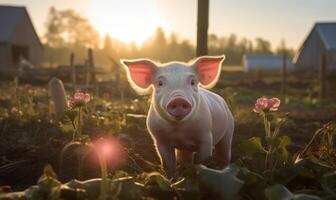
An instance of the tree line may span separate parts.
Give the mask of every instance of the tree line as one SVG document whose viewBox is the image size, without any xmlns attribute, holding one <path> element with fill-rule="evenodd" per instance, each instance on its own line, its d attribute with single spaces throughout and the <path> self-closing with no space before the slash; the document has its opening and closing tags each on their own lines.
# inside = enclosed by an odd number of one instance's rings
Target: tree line
<svg viewBox="0 0 336 200">
<path fill-rule="evenodd" d="M 56 66 L 69 63 L 69 55 L 74 51 L 77 63 L 84 63 L 87 56 L 87 48 L 92 48 L 94 52 L 95 62 L 100 66 L 111 65 L 111 58 L 116 60 L 119 58 L 133 58 L 146 57 L 161 62 L 165 62 L 174 60 L 183 61 L 187 61 L 195 57 L 195 47 L 190 40 L 178 38 L 178 34 L 174 33 L 167 35 L 162 28 L 158 27 L 151 37 L 138 46 L 135 42 L 127 44 L 107 34 L 102 38 L 89 21 L 72 9 L 61 10 L 51 7 L 45 24 L 46 28 L 46 32 L 43 38 L 43 42 L 45 47 L 44 63 L 48 66 Z M 270 42 L 262 38 L 257 38 L 253 40 L 238 37 L 234 34 L 227 36 L 219 36 L 213 33 L 208 35 L 208 51 L 210 55 L 226 54 L 226 59 L 225 64 L 230 65 L 241 65 L 243 55 L 247 54 L 266 55 L 281 55 L 285 53 L 289 56 L 293 56 L 294 50 L 287 47 L 284 39 L 273 51 Z"/>
</svg>

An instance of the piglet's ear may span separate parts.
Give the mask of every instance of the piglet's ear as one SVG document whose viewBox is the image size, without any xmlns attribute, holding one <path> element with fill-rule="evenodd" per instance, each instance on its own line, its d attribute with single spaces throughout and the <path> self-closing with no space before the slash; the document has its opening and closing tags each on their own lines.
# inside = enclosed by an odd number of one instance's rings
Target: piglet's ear
<svg viewBox="0 0 336 200">
<path fill-rule="evenodd" d="M 140 59 L 142 60 L 121 60 L 121 62 L 125 67 L 127 72 L 127 76 L 129 81 L 134 89 L 139 93 L 145 93 L 153 81 L 153 77 L 157 67 L 152 61 L 144 59 Z"/>
<path fill-rule="evenodd" d="M 223 55 L 221 56 L 203 56 L 196 59 L 192 65 L 192 66 L 195 70 L 199 78 L 199 80 L 202 86 L 206 88 L 210 88 L 214 86 L 218 80 L 221 71 L 221 67 L 223 60 L 224 62 L 225 56 Z"/>
</svg>

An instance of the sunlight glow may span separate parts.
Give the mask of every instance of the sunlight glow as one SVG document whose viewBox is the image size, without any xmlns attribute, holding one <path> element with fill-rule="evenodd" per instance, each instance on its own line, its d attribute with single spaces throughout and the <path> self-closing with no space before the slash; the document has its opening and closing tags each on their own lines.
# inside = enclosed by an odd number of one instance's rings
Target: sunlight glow
<svg viewBox="0 0 336 200">
<path fill-rule="evenodd" d="M 94 141 L 93 142 L 93 147 L 95 151 L 99 157 L 100 160 L 106 162 L 108 166 L 116 167 L 117 166 L 123 162 L 126 158 L 126 153 L 123 146 L 122 145 L 117 138 L 111 137 L 107 137 L 109 138 L 99 138 Z"/>
<path fill-rule="evenodd" d="M 89 7 L 88 16 L 89 19 L 97 30 L 103 36 L 108 33 L 112 37 L 118 38 L 120 40 L 128 43 L 133 41 L 139 45 L 146 39 L 152 35 L 157 27 L 163 24 L 162 18 L 161 18 L 157 8 L 155 0 L 100 0 L 98 1 L 91 1 L 91 6 Z"/>
</svg>

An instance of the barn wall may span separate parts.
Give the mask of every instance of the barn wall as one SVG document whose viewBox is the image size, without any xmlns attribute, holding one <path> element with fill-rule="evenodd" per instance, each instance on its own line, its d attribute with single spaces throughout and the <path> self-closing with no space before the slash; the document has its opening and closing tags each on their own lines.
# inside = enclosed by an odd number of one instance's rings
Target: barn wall
<svg viewBox="0 0 336 200">
<path fill-rule="evenodd" d="M 243 61 L 244 71 L 248 72 L 249 71 L 254 71 L 258 70 L 267 71 L 279 71 L 282 69 L 283 65 L 283 57 L 281 56 L 246 56 L 246 54 L 243 58 Z M 287 58 L 286 61 L 287 70 L 294 70 L 294 66 L 291 60 L 291 58 Z"/>
<path fill-rule="evenodd" d="M 40 66 L 42 61 L 43 55 L 43 48 L 41 45 L 33 27 L 31 23 L 28 15 L 23 15 L 21 19 L 18 23 L 14 34 L 12 37 L 12 43 L 16 45 L 24 45 L 29 46 L 29 59 L 32 64 L 38 67 Z"/>
<path fill-rule="evenodd" d="M 7 43 L 0 43 L 0 69 L 6 68 L 10 66 L 11 66 L 11 56 L 10 45 Z"/>
<path fill-rule="evenodd" d="M 317 32 L 315 28 L 305 43 L 303 48 L 300 53 L 300 54 L 296 63 L 297 68 L 300 69 L 305 69 L 309 68 L 312 69 L 316 69 L 319 67 L 321 54 L 325 52 L 326 50 L 318 32 Z"/>
<path fill-rule="evenodd" d="M 329 69 L 336 70 L 336 50 L 330 50 L 332 51 L 328 51 L 327 54 L 327 69 Z"/>
</svg>

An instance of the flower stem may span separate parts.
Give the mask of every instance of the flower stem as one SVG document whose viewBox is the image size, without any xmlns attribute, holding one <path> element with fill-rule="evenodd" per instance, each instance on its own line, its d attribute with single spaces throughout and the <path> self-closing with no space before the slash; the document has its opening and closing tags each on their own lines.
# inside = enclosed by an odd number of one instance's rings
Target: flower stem
<svg viewBox="0 0 336 200">
<path fill-rule="evenodd" d="M 78 140 L 81 136 L 82 127 L 81 124 L 81 107 L 79 107 L 78 110 L 78 133 L 77 138 Z"/>
<path fill-rule="evenodd" d="M 105 200 L 107 198 L 108 186 L 108 177 L 107 166 L 106 161 L 104 157 L 100 155 L 98 155 L 100 164 L 101 172 L 101 179 L 102 177 L 100 192 L 100 200 Z"/>
<path fill-rule="evenodd" d="M 74 141 L 76 137 L 76 136 L 78 133 L 77 134 L 77 129 L 75 124 L 73 120 L 71 120 L 72 125 L 74 129 L 74 132 L 72 140 Z"/>
<path fill-rule="evenodd" d="M 266 136 L 266 138 L 270 136 L 269 131 L 268 125 L 268 121 L 265 113 L 263 113 L 264 125 L 265 132 Z"/>
</svg>

